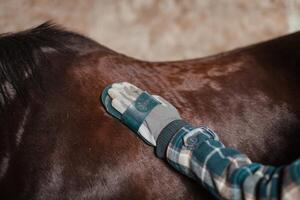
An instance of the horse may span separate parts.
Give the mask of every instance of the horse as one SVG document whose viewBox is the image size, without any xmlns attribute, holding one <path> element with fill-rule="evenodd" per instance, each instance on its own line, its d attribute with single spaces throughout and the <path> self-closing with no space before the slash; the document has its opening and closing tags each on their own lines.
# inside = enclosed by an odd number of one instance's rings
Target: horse
<svg viewBox="0 0 300 200">
<path fill-rule="evenodd" d="M 276 166 L 288 164 L 299 156 L 300 112 L 299 98 L 300 90 L 300 32 L 212 56 L 181 61 L 155 62 L 139 60 L 114 51 L 88 38 L 48 22 L 37 27 L 17 33 L 8 33 L 0 35 L 0 189 L 0 199 L 7 199 L 206 199 L 214 198 L 199 183 L 184 176 L 172 169 L 166 162 L 155 157 L 153 149 L 137 138 L 129 129 L 106 113 L 99 100 L 100 93 L 108 84 L 124 81 L 132 83 L 145 90 L 162 96 L 177 107 L 183 118 L 195 125 L 206 125 L 217 132 L 225 145 L 235 148 L 246 154 L 255 162 Z"/>
</svg>

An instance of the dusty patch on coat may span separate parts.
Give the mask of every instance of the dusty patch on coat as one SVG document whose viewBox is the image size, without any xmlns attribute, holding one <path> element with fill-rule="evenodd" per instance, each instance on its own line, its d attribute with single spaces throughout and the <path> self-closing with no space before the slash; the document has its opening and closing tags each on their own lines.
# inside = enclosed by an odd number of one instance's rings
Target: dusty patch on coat
<svg viewBox="0 0 300 200">
<path fill-rule="evenodd" d="M 190 91 L 194 91 L 208 87 L 214 90 L 218 91 L 222 90 L 222 86 L 219 82 L 217 78 L 224 76 L 227 76 L 239 71 L 242 69 L 242 62 L 234 62 L 236 63 L 231 63 L 223 66 L 219 65 L 211 68 L 205 73 L 198 74 L 196 73 L 187 73 L 185 77 L 182 77 L 182 82 L 180 85 L 176 86 L 176 90 Z"/>
</svg>

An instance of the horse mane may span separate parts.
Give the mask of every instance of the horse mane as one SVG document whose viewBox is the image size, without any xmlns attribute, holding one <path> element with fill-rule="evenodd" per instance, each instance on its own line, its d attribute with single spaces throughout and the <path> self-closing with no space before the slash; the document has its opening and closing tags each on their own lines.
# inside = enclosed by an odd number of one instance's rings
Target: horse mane
<svg viewBox="0 0 300 200">
<path fill-rule="evenodd" d="M 66 31 L 62 28 L 50 22 L 46 22 L 34 28 L 24 31 L 16 33 L 8 33 L 0 34 L 0 108 L 8 104 L 10 100 L 16 98 L 24 100 L 28 89 L 26 88 L 25 80 L 31 79 L 37 82 L 37 86 L 39 83 L 39 72 L 41 68 L 50 67 L 49 56 L 48 52 L 62 54 L 64 55 L 73 53 L 73 51 L 66 46 L 66 38 L 73 35 L 73 33 Z"/>
</svg>

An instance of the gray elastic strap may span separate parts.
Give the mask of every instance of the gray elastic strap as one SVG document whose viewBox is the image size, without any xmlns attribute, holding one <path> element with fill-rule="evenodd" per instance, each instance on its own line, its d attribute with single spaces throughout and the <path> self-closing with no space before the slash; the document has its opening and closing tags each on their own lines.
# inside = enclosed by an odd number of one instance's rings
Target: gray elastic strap
<svg viewBox="0 0 300 200">
<path fill-rule="evenodd" d="M 181 119 L 180 116 L 175 108 L 170 106 L 166 106 L 162 104 L 158 105 L 154 108 L 153 109 L 145 119 L 145 120 L 143 123 L 148 129 L 153 136 L 156 142 L 158 136 L 165 127 L 173 121 L 180 119 Z"/>
</svg>

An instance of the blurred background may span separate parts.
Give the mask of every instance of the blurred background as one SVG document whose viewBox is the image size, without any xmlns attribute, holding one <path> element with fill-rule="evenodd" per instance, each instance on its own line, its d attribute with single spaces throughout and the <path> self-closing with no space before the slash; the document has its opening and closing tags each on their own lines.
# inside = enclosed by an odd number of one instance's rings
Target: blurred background
<svg viewBox="0 0 300 200">
<path fill-rule="evenodd" d="M 22 30 L 39 24 L 45 21 L 50 20 L 67 28 L 85 35 L 112 49 L 136 58 L 155 61 L 184 59 L 207 56 L 269 39 L 300 30 L 300 0 L 0 0 L 0 33 Z"/>
</svg>

